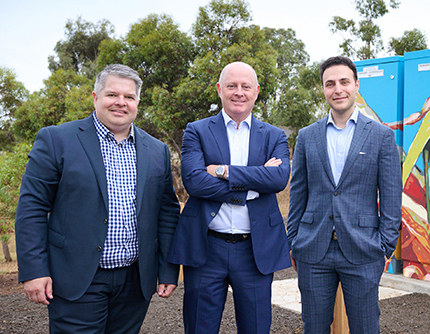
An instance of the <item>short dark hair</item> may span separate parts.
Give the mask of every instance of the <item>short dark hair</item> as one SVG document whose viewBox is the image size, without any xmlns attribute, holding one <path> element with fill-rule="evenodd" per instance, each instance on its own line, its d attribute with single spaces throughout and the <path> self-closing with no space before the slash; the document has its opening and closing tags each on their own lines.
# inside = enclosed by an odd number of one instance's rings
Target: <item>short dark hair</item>
<svg viewBox="0 0 430 334">
<path fill-rule="evenodd" d="M 324 84 L 323 81 L 323 75 L 326 69 L 327 69 L 333 66 L 342 65 L 349 67 L 352 71 L 353 72 L 355 81 L 359 80 L 358 79 L 357 70 L 355 65 L 349 58 L 342 56 L 335 56 L 329 58 L 322 63 L 320 65 L 320 75 L 321 83 Z"/>
</svg>

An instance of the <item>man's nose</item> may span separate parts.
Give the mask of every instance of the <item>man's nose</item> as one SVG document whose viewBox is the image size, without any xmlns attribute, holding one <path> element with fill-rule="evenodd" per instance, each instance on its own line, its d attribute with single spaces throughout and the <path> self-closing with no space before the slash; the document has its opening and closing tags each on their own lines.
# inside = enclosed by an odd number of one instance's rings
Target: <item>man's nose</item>
<svg viewBox="0 0 430 334">
<path fill-rule="evenodd" d="M 336 84 L 335 87 L 335 93 L 341 93 L 343 90 L 343 88 L 340 84 Z"/>
<path fill-rule="evenodd" d="M 115 103 L 119 105 L 124 105 L 126 104 L 125 97 L 120 95 L 118 95 L 116 99 Z"/>
<path fill-rule="evenodd" d="M 236 90 L 235 93 L 237 95 L 238 95 L 242 96 L 243 94 L 243 90 L 241 86 L 239 85 L 238 85 Z"/>
</svg>

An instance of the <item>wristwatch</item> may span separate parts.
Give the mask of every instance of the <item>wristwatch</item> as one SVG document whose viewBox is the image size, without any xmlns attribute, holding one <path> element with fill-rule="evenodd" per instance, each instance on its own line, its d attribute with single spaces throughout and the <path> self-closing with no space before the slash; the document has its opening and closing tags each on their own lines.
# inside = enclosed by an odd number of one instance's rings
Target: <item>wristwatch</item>
<svg viewBox="0 0 430 334">
<path fill-rule="evenodd" d="M 225 166 L 223 165 L 219 165 L 216 169 L 215 173 L 218 178 L 224 178 L 225 168 Z"/>
</svg>

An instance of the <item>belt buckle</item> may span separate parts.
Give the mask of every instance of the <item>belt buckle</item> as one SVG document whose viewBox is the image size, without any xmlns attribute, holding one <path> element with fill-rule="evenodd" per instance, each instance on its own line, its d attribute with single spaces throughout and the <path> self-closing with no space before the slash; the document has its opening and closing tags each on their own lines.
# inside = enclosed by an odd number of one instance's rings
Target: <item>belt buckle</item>
<svg viewBox="0 0 430 334">
<path fill-rule="evenodd" d="M 231 243 L 235 244 L 236 242 L 234 239 L 233 235 L 227 235 L 225 236 L 225 240 L 227 243 Z"/>
</svg>

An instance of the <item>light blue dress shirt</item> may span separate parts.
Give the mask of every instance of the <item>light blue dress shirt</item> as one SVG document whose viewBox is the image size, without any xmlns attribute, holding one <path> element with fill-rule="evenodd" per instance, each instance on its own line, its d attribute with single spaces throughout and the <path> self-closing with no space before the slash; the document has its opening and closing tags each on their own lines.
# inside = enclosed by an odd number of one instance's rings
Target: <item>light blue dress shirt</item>
<svg viewBox="0 0 430 334">
<path fill-rule="evenodd" d="M 331 112 L 329 114 L 327 125 L 327 147 L 330 164 L 333 175 L 336 185 L 338 184 L 340 177 L 342 173 L 349 150 L 352 140 L 356 126 L 358 115 L 358 110 L 356 107 L 355 109 L 348 121 L 347 121 L 345 129 L 342 129 L 336 126 L 334 123 Z"/>
</svg>

